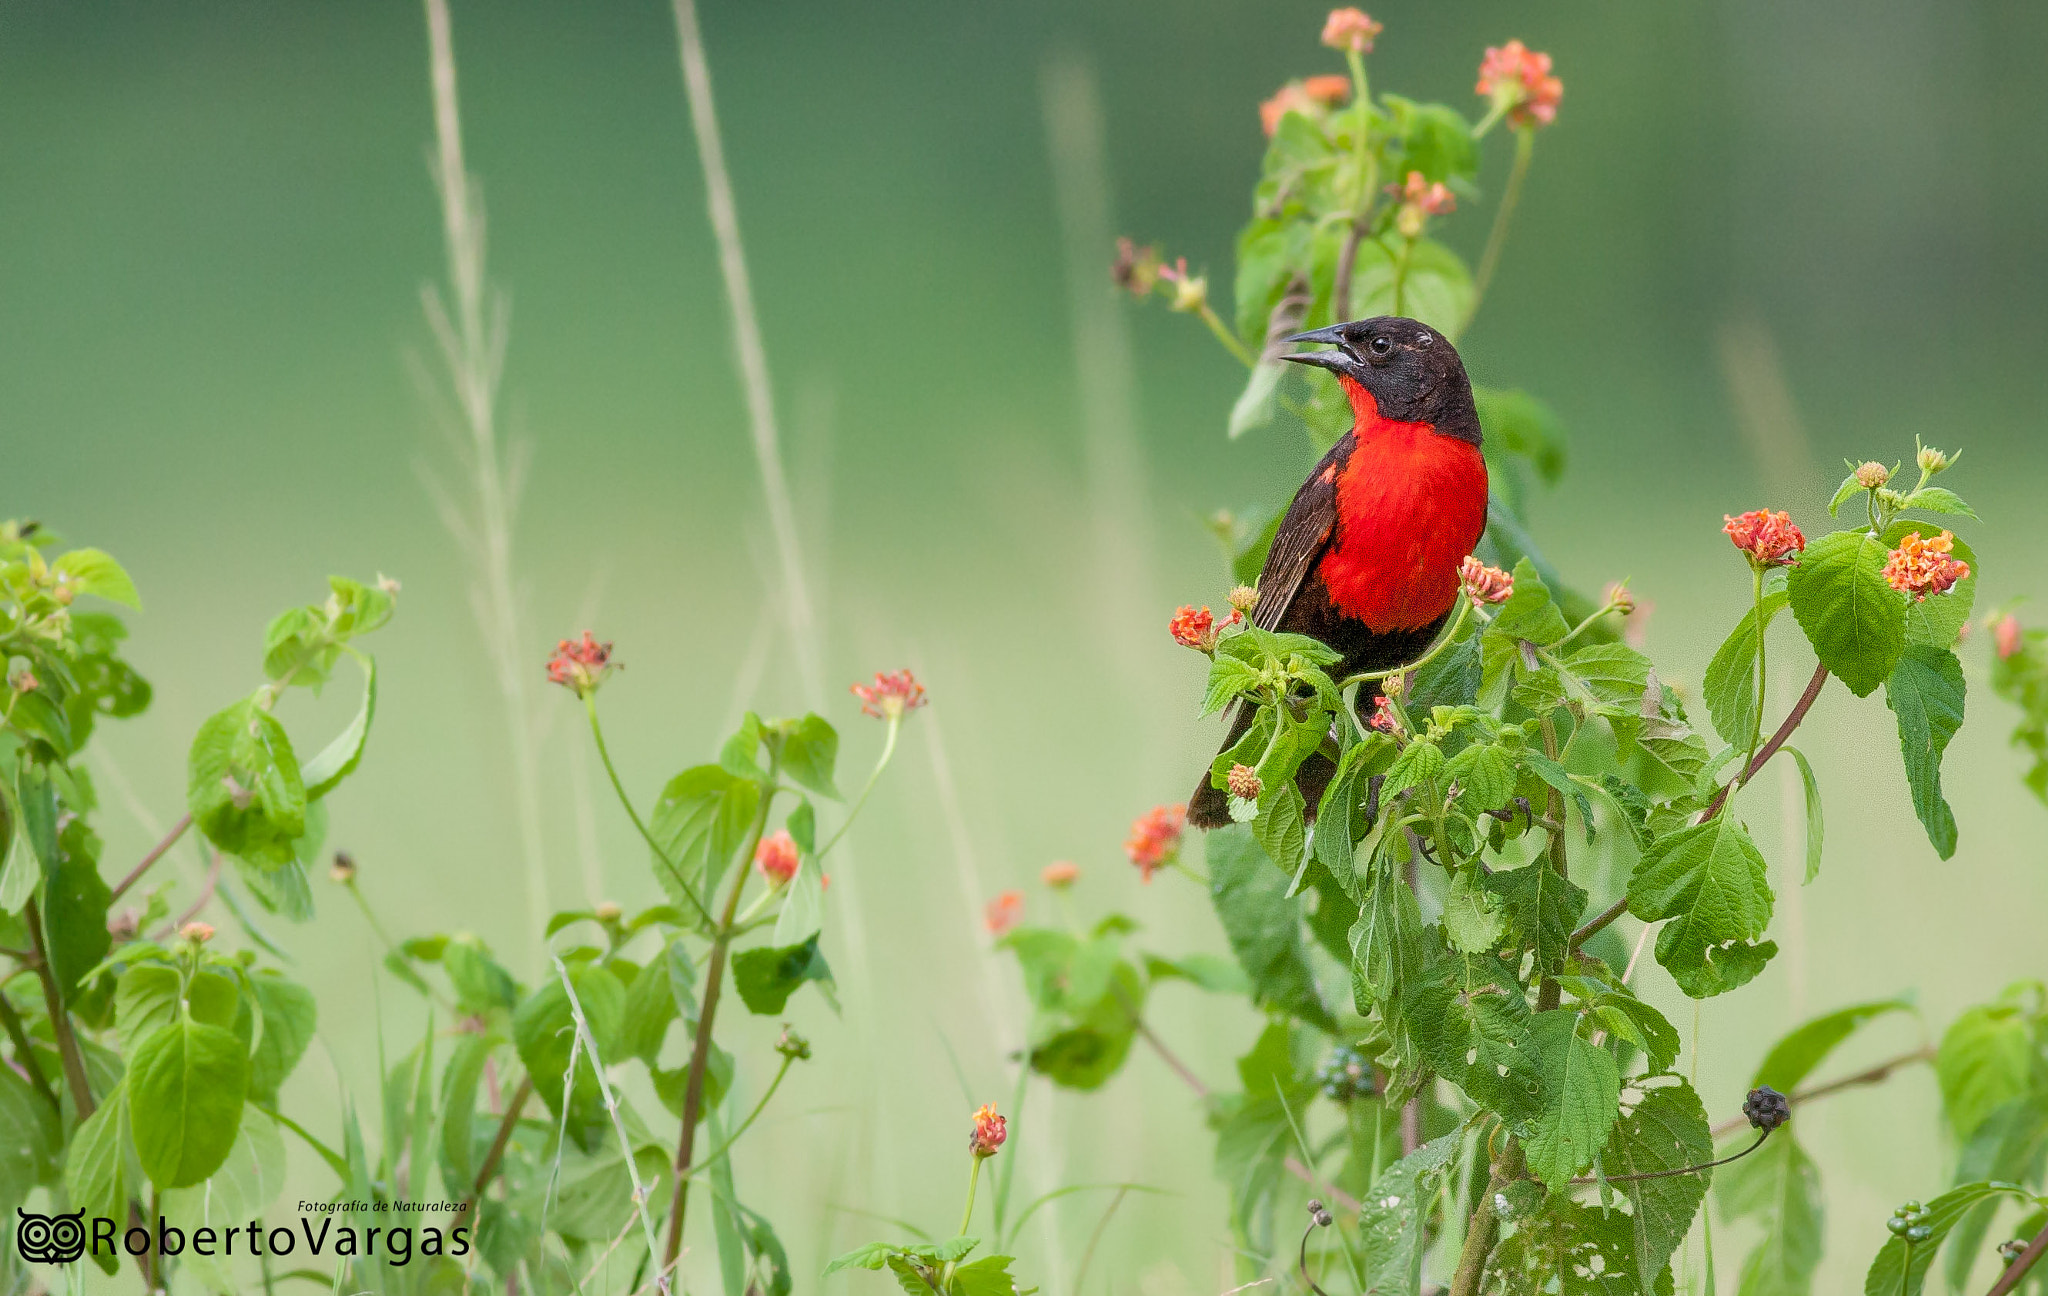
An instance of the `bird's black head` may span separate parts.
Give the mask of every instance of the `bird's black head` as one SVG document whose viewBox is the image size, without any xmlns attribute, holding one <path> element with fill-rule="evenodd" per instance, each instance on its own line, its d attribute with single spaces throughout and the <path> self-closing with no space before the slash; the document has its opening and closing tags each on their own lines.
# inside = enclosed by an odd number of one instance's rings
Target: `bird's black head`
<svg viewBox="0 0 2048 1296">
<path fill-rule="evenodd" d="M 1439 333 L 1411 318 L 1381 316 L 1294 335 L 1284 341 L 1328 344 L 1332 349 L 1283 356 L 1285 360 L 1326 368 L 1370 393 L 1381 417 L 1397 421 L 1430 423 L 1439 433 L 1478 444 L 1482 438 L 1467 374 L 1453 345 Z"/>
</svg>

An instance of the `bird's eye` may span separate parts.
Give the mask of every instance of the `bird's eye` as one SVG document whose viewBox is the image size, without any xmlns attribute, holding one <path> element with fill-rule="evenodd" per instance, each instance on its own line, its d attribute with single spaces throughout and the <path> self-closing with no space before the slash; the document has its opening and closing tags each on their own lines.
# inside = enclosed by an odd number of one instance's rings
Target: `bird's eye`
<svg viewBox="0 0 2048 1296">
<path fill-rule="evenodd" d="M 1384 335 L 1380 335 L 1371 339 L 1368 345 L 1369 350 L 1373 355 L 1383 357 L 1391 352 L 1393 345 L 1391 339 Z"/>
</svg>

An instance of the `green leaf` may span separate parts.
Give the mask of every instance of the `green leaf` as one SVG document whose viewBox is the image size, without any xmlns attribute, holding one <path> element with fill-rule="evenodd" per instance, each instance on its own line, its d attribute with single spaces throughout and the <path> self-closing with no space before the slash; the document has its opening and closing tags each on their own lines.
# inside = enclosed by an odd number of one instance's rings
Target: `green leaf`
<svg viewBox="0 0 2048 1296">
<path fill-rule="evenodd" d="M 519 989 L 511 974 L 496 961 L 482 941 L 466 931 L 451 937 L 444 946 L 441 961 L 456 995 L 458 1007 L 473 1013 L 487 1013 L 494 1009 L 510 1010 L 518 1006 Z"/>
<path fill-rule="evenodd" d="M 586 1152 L 596 1150 L 610 1130 L 589 1052 L 579 1049 L 574 1077 L 569 1076 L 569 1064 L 576 1036 L 574 1020 L 567 994 L 559 977 L 551 976 L 519 1006 L 513 1017 L 513 1040 L 537 1091 L 557 1119 L 562 1119 L 565 1099 L 568 1103 L 566 1126 L 569 1136 Z M 624 1014 L 625 990 L 611 970 L 587 963 L 571 967 L 570 980 L 599 1049 L 614 1053 Z"/>
<path fill-rule="evenodd" d="M 1372 1184 L 1357 1222 L 1367 1292 L 1411 1292 L 1420 1290 L 1420 1267 L 1427 1240 L 1426 1227 L 1440 1187 L 1455 1164 L 1462 1142 L 1462 1133 L 1455 1130 L 1429 1142 L 1385 1169 Z"/>
<path fill-rule="evenodd" d="M 1633 1296 L 1640 1293 L 1670 1296 L 1674 1287 L 1668 1270 L 1648 1276 L 1638 1270 L 1633 1223 L 1629 1216 L 1617 1210 L 1602 1210 L 1554 1197 L 1516 1220 L 1516 1233 L 1497 1248 L 1488 1269 L 1506 1284 L 1502 1290 L 1516 1294 L 1556 1292 L 1560 1296 Z"/>
<path fill-rule="evenodd" d="M 1251 994 L 1251 983 L 1238 964 L 1220 956 L 1199 952 L 1172 959 L 1148 954 L 1145 959 L 1146 972 L 1153 982 L 1172 979 L 1185 980 L 1206 991 L 1221 994 Z"/>
<path fill-rule="evenodd" d="M 1531 1171 L 1555 1192 L 1587 1167 L 1607 1139 L 1619 1111 L 1619 1075 L 1612 1054 L 1589 1043 L 1578 1011 L 1558 1009 L 1533 1014 L 1529 1022 L 1529 1041 L 1543 1077 L 1543 1104 L 1524 1146 Z"/>
<path fill-rule="evenodd" d="M 355 654 L 364 672 L 364 688 L 361 703 L 347 727 L 300 770 L 307 801 L 319 800 L 330 792 L 358 766 L 364 750 L 376 705 L 376 668 L 374 658 L 364 654 Z"/>
<path fill-rule="evenodd" d="M 1788 578 L 1788 593 L 1793 613 L 1822 663 L 1860 698 L 1870 695 L 1892 672 L 1905 645 L 1906 598 L 1889 586 L 1882 575 L 1889 548 L 1877 537 L 1858 530 L 1830 533 L 1808 547 Z"/>
<path fill-rule="evenodd" d="M 953 1289 L 961 1296 L 1011 1296 L 1017 1289 L 1016 1279 L 1010 1275 L 1010 1266 L 1016 1263 L 1015 1257 L 1003 1255 L 987 1255 L 978 1260 L 972 1260 L 953 1271 Z"/>
<path fill-rule="evenodd" d="M 1780 1128 L 1758 1151 L 1716 1172 L 1714 1189 L 1722 1212 L 1729 1219 L 1755 1218 L 1766 1230 L 1763 1238 L 1749 1253 L 1741 1272 L 1737 1296 L 1809 1296 L 1821 1256 L 1825 1231 L 1818 1170 L 1788 1129 Z"/>
<path fill-rule="evenodd" d="M 439 1097 L 440 1133 L 438 1143 L 444 1184 L 469 1185 L 475 1181 L 475 1139 L 474 1122 L 478 1091 L 491 1050 L 503 1042 L 501 1037 L 465 1033 L 457 1043 L 442 1076 Z"/>
<path fill-rule="evenodd" d="M 1667 1072 L 1679 1054 L 1680 1040 L 1676 1030 L 1660 1012 L 1631 994 L 1619 990 L 1598 994 L 1590 1003 L 1591 1014 L 1603 1029 L 1642 1052 L 1652 1073 Z"/>
<path fill-rule="evenodd" d="M 1903 1238 L 1893 1236 L 1883 1244 L 1865 1276 L 1865 1296 L 1919 1296 L 1924 1287 L 1925 1277 L 1950 1230 L 1978 1204 L 2008 1193 L 2032 1202 L 2034 1196 L 2015 1183 L 1981 1182 L 1958 1186 L 1926 1202 L 1927 1217 L 1922 1221 L 1932 1234 L 1909 1248 Z"/>
<path fill-rule="evenodd" d="M 181 1001 L 182 979 L 176 967 L 162 963 L 138 963 L 123 973 L 117 981 L 115 997 L 117 1035 L 124 1053 L 132 1054 L 141 1042 L 177 1020 Z"/>
<path fill-rule="evenodd" d="M 1760 1064 L 1751 1082 L 1751 1088 L 1767 1085 L 1790 1095 L 1835 1048 L 1868 1021 L 1893 1012 L 1914 1012 L 1914 1005 L 1904 998 L 1852 1005 L 1823 1015 L 1800 1025 L 1779 1040 Z"/>
<path fill-rule="evenodd" d="M 317 1029 L 317 1006 L 312 991 L 273 970 L 264 969 L 251 975 L 262 1023 L 261 1035 L 251 1060 L 250 1096 L 253 1101 L 275 1104 L 280 1086 L 301 1060 Z"/>
<path fill-rule="evenodd" d="M 72 1209 L 82 1209 L 88 1216 L 124 1220 L 132 1188 L 127 1179 L 124 1145 L 131 1139 L 127 1081 L 123 1081 L 105 1096 L 98 1108 L 74 1132 L 64 1161 L 64 1185 Z M 91 1252 L 96 1263 L 111 1276 L 118 1269 L 119 1257 Z"/>
<path fill-rule="evenodd" d="M 1290 1012 L 1327 1030 L 1335 1030 L 1334 1019 L 1317 985 L 1301 934 L 1301 904 L 1288 896 L 1290 876 L 1273 867 L 1247 828 L 1232 826 L 1211 831 L 1204 842 L 1212 903 L 1238 962 L 1250 980 L 1256 1001 Z"/>
<path fill-rule="evenodd" d="M 83 817 L 70 818 L 60 832 L 56 867 L 47 869 L 43 889 L 43 924 L 51 970 L 68 1005 L 79 996 L 81 978 L 102 962 L 113 945 L 106 924 L 112 893 L 98 872 L 99 842 Z"/>
<path fill-rule="evenodd" d="M 1227 423 L 1226 434 L 1228 439 L 1235 440 L 1246 432 L 1264 426 L 1272 421 L 1277 405 L 1276 397 L 1286 367 L 1281 362 L 1262 359 L 1249 371 L 1247 384 L 1233 403 Z"/>
<path fill-rule="evenodd" d="M 1941 762 L 1945 749 L 1963 722 L 1966 689 L 1961 664 L 1952 651 L 1916 643 L 1907 645 L 1887 683 L 1886 698 L 1897 719 L 1901 748 L 1914 808 L 1940 858 L 1949 859 L 1957 845 L 1957 825 L 1941 790 Z"/>
<path fill-rule="evenodd" d="M 1965 516 L 1973 520 L 1980 520 L 1972 508 L 1953 492 L 1945 488 L 1928 486 L 1917 490 L 1904 500 L 1905 508 L 1951 515 Z"/>
<path fill-rule="evenodd" d="M 58 1113 L 14 1068 L 0 1068 L 0 1209 L 19 1208 L 38 1183 L 57 1183 L 64 1160 L 64 1146 Z"/>
<path fill-rule="evenodd" d="M 664 789 L 650 818 L 650 831 L 679 872 L 655 861 L 657 879 L 674 902 L 687 908 L 694 906 L 698 895 L 711 893 L 733 856 L 745 842 L 759 803 L 760 785 L 750 779 L 736 777 L 717 765 L 700 765 L 677 774 Z"/>
<path fill-rule="evenodd" d="M 145 1039 L 132 1054 L 127 1080 L 134 1142 L 142 1170 L 158 1188 L 181 1188 L 205 1180 L 224 1163 L 239 1131 L 249 1080 L 249 1061 L 242 1043 L 232 1031 L 182 1016 Z"/>
<path fill-rule="evenodd" d="M 1481 812 L 1502 808 L 1507 805 L 1514 795 L 1517 779 L 1512 756 L 1497 743 L 1471 742 L 1450 759 L 1445 773 L 1460 787 L 1460 806 L 1470 811 Z"/>
<path fill-rule="evenodd" d="M 1291 778 L 1285 778 L 1266 788 L 1257 803 L 1258 811 L 1250 824 L 1250 831 L 1275 866 L 1290 878 L 1299 870 L 1306 847 L 1305 801 Z"/>
<path fill-rule="evenodd" d="M 1420 982 L 1406 997 L 1406 1017 L 1425 1058 L 1441 1075 L 1463 1088 L 1476 1102 L 1512 1120 L 1526 1119 L 1542 1109 L 1543 1075 L 1532 1049 L 1528 1026 L 1529 1014 L 1518 987 L 1487 982 L 1469 983 L 1464 969 L 1453 968 L 1450 977 Z"/>
<path fill-rule="evenodd" d="M 110 555 L 99 549 L 86 548 L 71 550 L 59 556 L 51 565 L 53 570 L 68 578 L 66 583 L 79 593 L 96 596 L 141 611 L 141 603 L 135 586 L 123 567 Z"/>
<path fill-rule="evenodd" d="M 298 764 L 283 726 L 252 697 L 227 707 L 203 723 L 194 738 L 188 758 L 188 804 L 198 829 L 221 850 L 254 862 L 281 865 L 293 860 L 293 843 L 305 830 L 307 796 Z"/>
<path fill-rule="evenodd" d="M 1731 811 L 1703 824 L 1684 827 L 1659 839 L 1646 852 L 1631 877 L 1628 889 L 1628 910 L 1646 923 L 1669 919 L 1657 936 L 1656 955 L 1685 993 L 1703 999 L 1738 987 L 1750 981 L 1776 951 L 1774 942 L 1755 942 L 1768 925 L 1773 905 L 1765 861 Z"/>
<path fill-rule="evenodd" d="M 666 945 L 639 970 L 628 989 L 622 1015 L 620 1050 L 626 1056 L 637 1057 L 653 1065 L 657 1061 L 671 1024 L 681 1014 L 674 988 L 673 961 L 688 961 L 688 953 L 677 940 Z"/>
<path fill-rule="evenodd" d="M 1997 1107 L 2030 1091 L 2035 1052 L 2032 1025 L 2012 1001 L 1970 1008 L 1958 1016 L 1941 1040 L 1936 1059 L 1936 1069 L 1947 1117 L 1959 1140 L 1967 1141 Z"/>
<path fill-rule="evenodd" d="M 1515 947 L 1535 950 L 1537 970 L 1551 975 L 1562 969 L 1568 952 L 1569 940 L 1587 904 L 1588 892 L 1560 875 L 1541 857 L 1534 862 L 1513 870 L 1497 870 L 1484 879 L 1484 885 L 1503 899 L 1509 939 Z"/>
<path fill-rule="evenodd" d="M 1752 606 L 1712 657 L 1703 678 L 1702 693 L 1715 729 L 1728 744 L 1745 750 L 1757 728 L 1760 708 L 1756 692 L 1755 665 L 1758 635 L 1757 609 Z M 1775 614 L 1788 604 L 1789 595 L 1782 590 L 1767 591 L 1762 605 L 1762 625 L 1767 629 Z"/>
<path fill-rule="evenodd" d="M 1634 1082 L 1645 1091 L 1641 1100 L 1615 1123 L 1600 1160 L 1606 1175 L 1658 1175 L 1624 1182 L 1620 1187 L 1630 1202 L 1638 1273 L 1660 1273 L 1686 1235 L 1707 1191 L 1706 1175 L 1666 1173 L 1713 1159 L 1712 1137 L 1703 1104 L 1687 1082 L 1674 1076 Z"/>
<path fill-rule="evenodd" d="M 833 781 L 839 742 L 837 732 L 830 723 L 816 714 L 807 714 L 800 720 L 769 727 L 764 734 L 771 751 L 779 754 L 779 771 L 810 791 L 837 800 L 842 798 Z"/>
<path fill-rule="evenodd" d="M 1822 802 L 1818 784 L 1807 758 L 1798 749 L 1788 745 L 1780 749 L 1793 758 L 1801 776 L 1804 790 L 1804 815 L 1806 830 L 1806 849 L 1804 883 L 1809 884 L 1818 877 L 1822 860 L 1824 840 L 1824 819 Z"/>
<path fill-rule="evenodd" d="M 1420 321 L 1449 336 L 1461 327 L 1472 303 L 1473 287 L 1469 270 L 1455 252 L 1429 238 L 1419 238 L 1399 254 L 1376 239 L 1360 243 L 1353 265 L 1352 290 L 1354 305 L 1344 318 L 1362 318 L 1379 315 L 1403 315 Z"/>
<path fill-rule="evenodd" d="M 1477 865 L 1456 873 L 1447 892 L 1442 919 L 1445 934 L 1456 949 L 1467 954 L 1484 954 L 1493 948 L 1506 930 L 1507 922 L 1499 897 L 1485 888 Z"/>
<path fill-rule="evenodd" d="M 880 1242 L 871 1242 L 842 1255 L 831 1261 L 823 1272 L 827 1276 L 842 1269 L 855 1268 L 878 1270 L 883 1269 L 889 1258 L 899 1252 L 899 1248 L 891 1244 Z"/>
<path fill-rule="evenodd" d="M 806 981 L 820 981 L 830 1000 L 834 984 L 831 972 L 818 948 L 818 934 L 814 933 L 800 944 L 782 947 L 759 947 L 741 952 L 733 958 L 734 985 L 749 1010 L 758 1015 L 774 1015 L 782 1012 L 790 995 Z"/>
</svg>

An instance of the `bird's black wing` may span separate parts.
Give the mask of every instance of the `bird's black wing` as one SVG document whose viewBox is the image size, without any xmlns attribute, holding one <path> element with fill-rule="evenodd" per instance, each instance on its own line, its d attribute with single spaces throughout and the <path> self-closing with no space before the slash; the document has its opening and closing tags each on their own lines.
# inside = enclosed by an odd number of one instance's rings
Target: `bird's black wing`
<svg viewBox="0 0 2048 1296">
<path fill-rule="evenodd" d="M 1332 538 L 1338 524 L 1337 483 L 1356 442 L 1348 431 L 1316 466 L 1293 499 L 1273 539 L 1258 581 L 1259 600 L 1252 621 L 1262 629 L 1277 630 Z"/>
</svg>

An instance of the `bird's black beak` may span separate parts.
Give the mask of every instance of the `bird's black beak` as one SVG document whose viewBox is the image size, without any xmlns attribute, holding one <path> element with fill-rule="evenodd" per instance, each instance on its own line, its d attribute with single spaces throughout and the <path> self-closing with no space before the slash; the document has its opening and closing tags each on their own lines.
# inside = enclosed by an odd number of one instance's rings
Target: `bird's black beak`
<svg viewBox="0 0 2048 1296">
<path fill-rule="evenodd" d="M 1357 357 L 1350 351 L 1348 343 L 1341 331 L 1343 325 L 1334 325 L 1322 329 L 1296 334 L 1282 340 L 1287 343 L 1318 343 L 1333 346 L 1334 350 L 1295 353 L 1281 356 L 1283 360 L 1332 370 L 1341 374 L 1355 374 L 1359 363 Z"/>
</svg>

